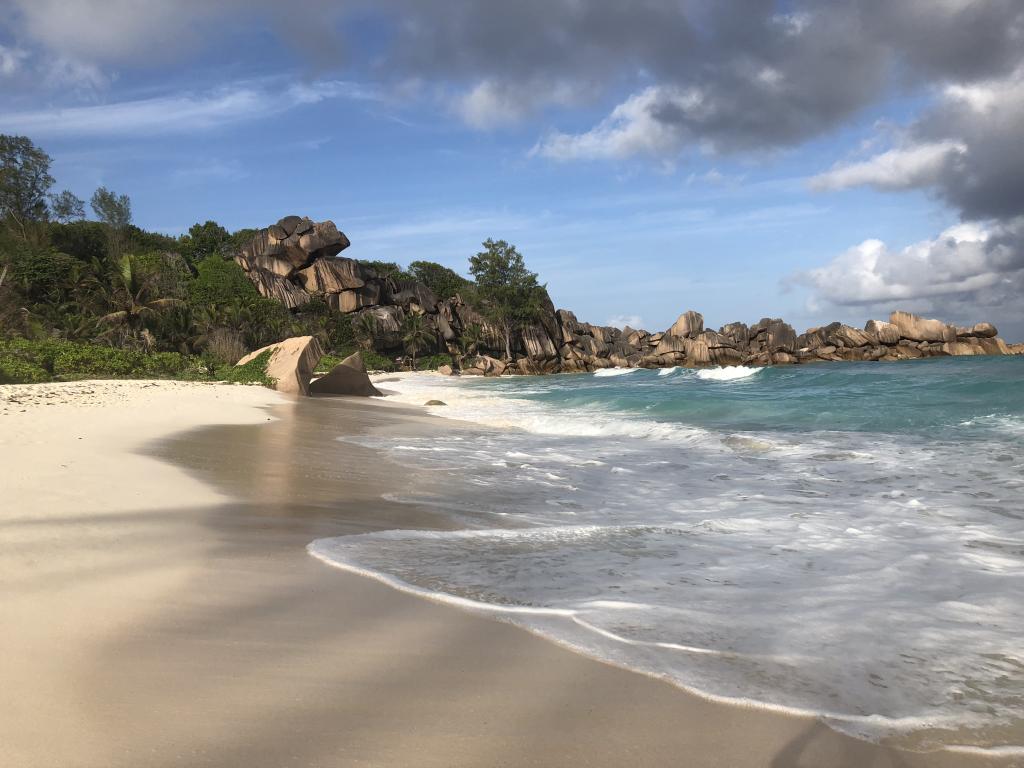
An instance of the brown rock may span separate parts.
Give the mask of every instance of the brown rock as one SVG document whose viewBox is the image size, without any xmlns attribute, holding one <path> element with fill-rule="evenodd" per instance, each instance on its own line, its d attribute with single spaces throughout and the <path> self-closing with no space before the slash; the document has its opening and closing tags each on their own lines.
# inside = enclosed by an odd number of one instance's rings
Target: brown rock
<svg viewBox="0 0 1024 768">
<path fill-rule="evenodd" d="M 666 331 L 666 335 L 671 335 L 683 338 L 694 338 L 704 331 L 704 319 L 701 313 L 694 311 L 687 311 L 680 315 L 676 322 Z"/>
<path fill-rule="evenodd" d="M 983 337 L 976 340 L 986 355 L 1008 355 L 1012 354 L 1008 346 L 1001 338 L 995 337 L 993 338 Z"/>
<path fill-rule="evenodd" d="M 253 268 L 246 274 L 263 297 L 275 299 L 283 304 L 289 309 L 293 309 L 306 303 L 311 299 L 310 295 L 287 279 L 267 270 L 259 268 Z"/>
<path fill-rule="evenodd" d="M 890 314 L 890 323 L 897 327 L 901 338 L 925 342 L 937 342 L 956 341 L 956 329 L 943 323 L 938 320 L 922 318 L 909 312 L 895 311 Z"/>
<path fill-rule="evenodd" d="M 654 354 L 661 355 L 674 352 L 681 352 L 685 353 L 686 349 L 685 339 L 681 337 L 670 334 L 664 334 L 655 347 Z"/>
<path fill-rule="evenodd" d="M 888 322 L 877 320 L 869 320 L 865 326 L 865 331 L 874 336 L 881 344 L 892 345 L 898 343 L 900 336 L 900 332 L 898 326 Z"/>
<path fill-rule="evenodd" d="M 369 378 L 360 352 L 356 352 L 345 359 L 324 376 L 314 380 L 309 385 L 309 390 L 313 395 L 356 396 L 364 397 L 375 396 L 382 396 L 381 392 L 375 388 Z"/>
<path fill-rule="evenodd" d="M 980 322 L 973 326 L 971 330 L 971 335 L 981 338 L 993 338 L 997 336 L 998 332 L 996 328 L 993 324 L 986 322 Z"/>
<path fill-rule="evenodd" d="M 361 288 L 352 290 L 344 290 L 339 293 L 332 293 L 327 295 L 327 303 L 333 308 L 343 313 L 350 313 L 366 307 L 376 306 L 380 301 L 381 293 L 379 283 L 370 283 Z"/>
<path fill-rule="evenodd" d="M 974 345 L 966 342 L 958 341 L 956 342 L 947 342 L 943 344 L 943 351 L 950 355 L 956 356 L 985 355 L 984 350 L 978 345 Z"/>
<path fill-rule="evenodd" d="M 299 395 L 310 395 L 309 381 L 323 353 L 322 347 L 315 337 L 304 336 L 291 338 L 262 348 L 243 357 L 236 365 L 240 366 L 249 362 L 268 350 L 271 352 L 266 371 L 268 377 L 274 380 L 276 390 L 285 393 Z"/>
<path fill-rule="evenodd" d="M 438 373 L 442 375 L 450 376 L 454 375 L 454 370 L 451 365 L 441 365 L 438 369 Z"/>
<path fill-rule="evenodd" d="M 351 259 L 343 258 L 322 258 L 314 261 L 312 265 L 298 272 L 298 278 L 308 292 L 330 294 L 364 287 L 365 283 L 359 263 Z"/>
</svg>

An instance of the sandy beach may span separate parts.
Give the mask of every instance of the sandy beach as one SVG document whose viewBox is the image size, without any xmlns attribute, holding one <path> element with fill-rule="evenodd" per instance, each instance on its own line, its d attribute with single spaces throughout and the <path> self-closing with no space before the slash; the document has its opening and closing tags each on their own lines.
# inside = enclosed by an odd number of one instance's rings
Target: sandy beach
<svg viewBox="0 0 1024 768">
<path fill-rule="evenodd" d="M 395 591 L 382 584 L 327 567 L 305 553 L 314 538 L 395 528 L 447 528 L 455 524 L 439 514 L 380 498 L 385 490 L 443 494 L 443 475 L 401 469 L 368 450 L 336 439 L 345 433 L 409 434 L 460 428 L 414 410 L 348 398 L 294 401 L 262 388 L 168 382 L 81 382 L 0 388 L 0 465 L 3 469 L 0 541 L 0 764 L 6 768 L 148 766 L 708 766 L 838 767 L 1021 765 L 1020 758 L 898 751 L 839 735 L 817 721 L 708 702 L 658 680 L 591 660 L 509 625 Z"/>
</svg>

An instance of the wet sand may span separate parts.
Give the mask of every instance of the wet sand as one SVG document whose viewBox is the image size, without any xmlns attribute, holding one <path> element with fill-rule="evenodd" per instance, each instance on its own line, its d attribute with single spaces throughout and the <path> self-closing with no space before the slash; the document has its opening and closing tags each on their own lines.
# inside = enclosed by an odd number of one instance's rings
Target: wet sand
<svg viewBox="0 0 1024 768">
<path fill-rule="evenodd" d="M 415 597 L 321 564 L 304 551 L 313 538 L 397 527 L 444 528 L 455 523 L 441 514 L 383 501 L 380 491 L 444 494 L 444 475 L 412 473 L 336 436 L 373 430 L 395 434 L 460 428 L 409 410 L 347 399 L 288 402 L 246 393 L 248 414 L 226 409 L 219 420 L 232 423 L 169 435 L 171 417 L 155 417 L 153 402 L 109 408 L 85 424 L 72 405 L 63 416 L 28 411 L 0 416 L 0 466 L 18 475 L 0 513 L 0 761 L 2 766 L 561 766 L 1012 766 L 1015 761 L 894 751 L 841 736 L 816 721 L 706 702 L 660 681 L 585 658 L 510 625 Z M 19 446 L 36 435 L 30 462 Z"/>
</svg>

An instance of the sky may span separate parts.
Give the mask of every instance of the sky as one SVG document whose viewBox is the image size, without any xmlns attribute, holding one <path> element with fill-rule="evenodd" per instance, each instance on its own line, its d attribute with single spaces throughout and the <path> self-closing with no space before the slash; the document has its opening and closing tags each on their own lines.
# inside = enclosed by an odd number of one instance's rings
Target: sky
<svg viewBox="0 0 1024 768">
<path fill-rule="evenodd" d="M 961 324 L 990 320 L 1011 341 L 1024 340 L 1024 7 L 1020 0 L 787 0 L 517 0 L 0 0 L 0 133 L 28 135 L 52 157 L 57 186 L 87 199 L 100 184 L 131 197 L 136 225 L 176 235 L 209 218 L 230 229 L 266 226 L 288 213 L 332 220 L 350 237 L 352 258 L 437 261 L 462 272 L 485 238 L 505 239 L 518 247 L 557 303 L 591 323 L 665 329 L 687 308 L 703 312 L 708 326 L 782 316 L 800 330 L 838 319 L 857 326 L 901 308 Z"/>
</svg>

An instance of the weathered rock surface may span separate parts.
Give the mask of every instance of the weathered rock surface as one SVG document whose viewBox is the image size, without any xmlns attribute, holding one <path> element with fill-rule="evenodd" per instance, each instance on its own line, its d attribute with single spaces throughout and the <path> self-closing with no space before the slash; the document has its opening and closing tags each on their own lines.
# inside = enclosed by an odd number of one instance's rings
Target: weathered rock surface
<svg viewBox="0 0 1024 768">
<path fill-rule="evenodd" d="M 890 323 L 896 326 L 902 338 L 915 341 L 940 342 L 956 341 L 956 329 L 937 320 L 922 318 L 910 313 L 895 310 L 890 316 Z"/>
<path fill-rule="evenodd" d="M 682 338 L 694 338 L 704 331 L 704 319 L 701 313 L 689 310 L 679 316 L 675 323 L 665 333 Z"/>
<path fill-rule="evenodd" d="M 865 324 L 865 331 L 875 337 L 880 344 L 891 345 L 897 344 L 900 338 L 899 327 L 886 321 L 870 320 Z"/>
<path fill-rule="evenodd" d="M 315 395 L 354 396 L 366 397 L 373 396 L 382 396 L 381 392 L 375 388 L 368 376 L 361 353 L 356 352 L 345 359 L 324 376 L 314 380 L 309 385 L 310 392 Z"/>
<path fill-rule="evenodd" d="M 309 383 L 316 366 L 323 354 L 323 350 L 318 340 L 311 336 L 290 338 L 257 350 L 242 358 L 236 365 L 240 366 L 249 362 L 268 350 L 272 351 L 266 369 L 267 376 L 275 381 L 274 389 L 284 393 L 299 395 L 310 395 Z"/>
<path fill-rule="evenodd" d="M 741 322 L 728 323 L 716 331 L 705 328 L 702 314 L 688 309 L 664 332 L 594 325 L 580 321 L 572 311 L 555 308 L 545 291 L 537 320 L 513 333 L 510 344 L 513 360 L 506 360 L 503 332 L 459 296 L 438 297 L 422 283 L 383 276 L 359 261 L 336 255 L 349 246 L 348 238 L 330 221 L 317 223 L 305 217 L 287 216 L 263 230 L 235 257 L 262 295 L 272 297 L 292 310 L 319 296 L 333 309 L 358 319 L 367 314 L 374 319 L 373 350 L 390 355 L 403 355 L 403 325 L 409 314 L 421 316 L 436 338 L 421 354 L 447 351 L 458 358 L 464 356 L 461 341 L 468 327 L 479 324 L 482 334 L 473 356 L 462 360 L 461 371 L 470 375 L 526 374 L 593 371 L 611 367 L 634 367 L 760 365 L 844 361 L 902 360 L 941 355 L 1014 354 L 988 322 L 961 327 L 899 311 L 893 312 L 889 321 L 871 320 L 861 329 L 836 322 L 797 335 L 792 326 L 778 318 L 764 318 L 750 326 Z"/>
</svg>

